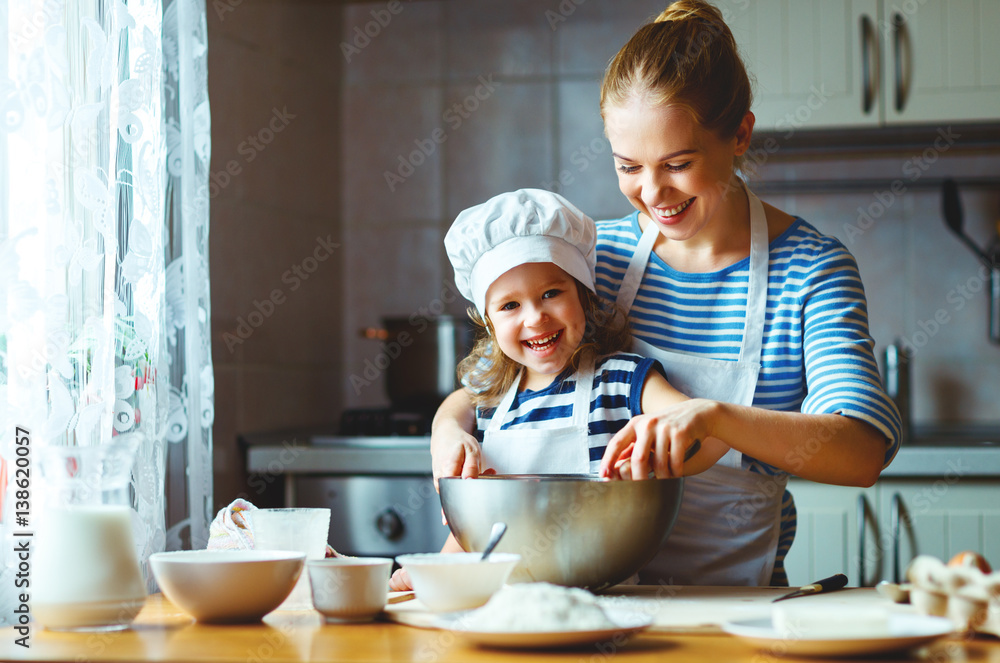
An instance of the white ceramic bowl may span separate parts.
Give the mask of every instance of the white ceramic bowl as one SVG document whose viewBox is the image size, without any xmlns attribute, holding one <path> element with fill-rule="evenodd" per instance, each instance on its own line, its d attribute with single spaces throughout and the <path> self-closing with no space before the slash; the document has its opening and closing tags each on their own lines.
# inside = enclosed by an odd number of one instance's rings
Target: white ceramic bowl
<svg viewBox="0 0 1000 663">
<path fill-rule="evenodd" d="M 166 597 L 174 604 L 202 622 L 256 622 L 280 605 L 292 590 L 303 569 L 305 553 L 290 551 L 224 551 L 196 550 L 156 553 L 150 556 L 150 563 L 155 579 Z"/>
<path fill-rule="evenodd" d="M 433 553 L 400 555 L 396 559 L 409 575 L 417 598 L 430 610 L 443 612 L 471 609 L 485 604 L 495 592 L 502 587 L 521 558 L 517 553 L 492 553 L 485 561 L 481 561 L 482 552 L 467 553 Z"/>
<path fill-rule="evenodd" d="M 369 621 L 385 607 L 388 596 L 388 586 L 393 560 L 389 558 L 342 557 L 307 561 L 306 565 L 312 589 L 313 606 L 329 620 L 344 622 Z"/>
</svg>

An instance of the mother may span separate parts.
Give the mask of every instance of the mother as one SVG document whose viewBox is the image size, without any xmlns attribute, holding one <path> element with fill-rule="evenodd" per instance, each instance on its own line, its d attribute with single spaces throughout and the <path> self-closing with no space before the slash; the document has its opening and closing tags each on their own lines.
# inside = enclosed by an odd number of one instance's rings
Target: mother
<svg viewBox="0 0 1000 663">
<path fill-rule="evenodd" d="M 854 258 L 838 240 L 823 235 L 805 221 L 761 202 L 740 180 L 736 171 L 752 137 L 751 87 L 731 32 L 717 9 L 702 0 L 678 0 L 633 36 L 608 65 L 601 92 L 601 109 L 622 192 L 637 210 L 623 219 L 598 223 L 598 292 L 627 310 L 635 338 L 634 350 L 661 361 L 672 384 L 694 398 L 663 411 L 637 417 L 611 440 L 601 463 L 603 475 L 632 442 L 632 477 L 671 476 L 668 459 L 709 436 L 724 440 L 731 448 L 709 471 L 686 479 L 684 503 L 664 550 L 639 576 L 643 582 L 730 585 L 787 585 L 782 562 L 795 534 L 795 508 L 786 486 L 788 474 L 825 483 L 870 487 L 899 448 L 899 414 L 882 388 L 868 330 L 865 294 Z M 474 411 L 464 390 L 448 396 L 435 418 L 432 439 L 434 477 L 479 475 L 480 447 L 473 435 Z"/>
</svg>

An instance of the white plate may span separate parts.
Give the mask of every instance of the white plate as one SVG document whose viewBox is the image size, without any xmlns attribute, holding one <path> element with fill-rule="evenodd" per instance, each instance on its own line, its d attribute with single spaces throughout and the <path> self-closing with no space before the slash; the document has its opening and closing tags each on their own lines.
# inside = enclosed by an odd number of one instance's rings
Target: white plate
<svg viewBox="0 0 1000 663">
<path fill-rule="evenodd" d="M 784 654 L 806 656 L 854 656 L 908 650 L 928 643 L 953 632 L 951 621 L 942 617 L 902 614 L 895 614 L 889 616 L 889 635 L 884 637 L 849 637 L 825 639 L 812 639 L 785 637 L 776 632 L 769 617 L 728 622 L 722 625 L 723 630 L 773 654 L 780 655 Z"/>
<path fill-rule="evenodd" d="M 595 630 L 576 630 L 533 632 L 496 632 L 474 631 L 462 627 L 460 617 L 447 628 L 470 642 L 483 646 L 511 649 L 536 649 L 565 647 L 587 645 L 614 639 L 616 642 L 649 627 L 652 623 L 652 617 L 646 613 L 624 610 L 606 609 L 605 612 L 610 621 L 616 625 L 614 628 Z"/>
</svg>

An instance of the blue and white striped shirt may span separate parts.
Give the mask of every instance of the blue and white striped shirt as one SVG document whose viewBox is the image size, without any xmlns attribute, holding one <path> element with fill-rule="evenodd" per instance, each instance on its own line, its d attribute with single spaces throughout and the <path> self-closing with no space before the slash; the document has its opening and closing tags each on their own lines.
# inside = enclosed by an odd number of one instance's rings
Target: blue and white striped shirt
<svg viewBox="0 0 1000 663">
<path fill-rule="evenodd" d="M 753 405 L 765 409 L 811 413 L 838 413 L 870 423 L 887 437 L 884 465 L 888 465 L 898 449 L 900 437 L 900 416 L 883 388 L 873 353 L 874 342 L 868 331 L 867 303 L 855 259 L 837 239 L 823 235 L 802 219 L 798 219 L 770 245 L 767 304 L 760 372 Z M 741 347 L 747 300 L 749 258 L 714 273 L 685 273 L 673 269 L 653 253 L 629 315 L 633 335 L 659 348 L 716 359 L 736 361 Z M 640 234 L 636 212 L 622 220 L 598 222 L 597 257 L 597 291 L 603 298 L 614 301 Z M 779 469 L 745 456 L 744 467 L 765 474 L 779 474 Z"/>
<path fill-rule="evenodd" d="M 753 405 L 765 409 L 811 413 L 837 413 L 871 423 L 886 437 L 884 467 L 890 463 L 900 445 L 900 414 L 883 389 L 873 352 L 874 342 L 869 333 L 866 298 L 855 259 L 837 239 L 823 235 L 799 217 L 769 245 L 768 289 L 761 363 Z M 749 257 L 715 273 L 683 273 L 672 268 L 653 253 L 629 314 L 633 335 L 657 347 L 714 359 L 737 361 L 741 344 L 746 313 L 749 272 Z M 613 302 L 641 234 L 637 211 L 622 219 L 597 222 L 597 289 L 600 296 Z M 786 490 L 781 507 L 781 532 L 772 584 L 787 584 L 782 562 L 794 538 L 796 519 L 794 502 Z M 784 474 L 782 470 L 743 454 L 743 467 L 751 471 L 768 475 Z"/>
<path fill-rule="evenodd" d="M 646 377 L 651 369 L 662 371 L 655 360 L 628 353 L 619 353 L 596 359 L 588 420 L 588 442 L 591 474 L 596 474 L 608 442 L 632 417 L 641 413 L 641 394 Z M 559 428 L 572 424 L 576 375 L 572 368 L 568 368 L 548 386 L 539 390 L 525 390 L 517 393 L 501 426 L 501 431 L 521 428 L 539 430 Z M 489 425 L 496 407 L 477 409 L 477 436 L 482 441 L 483 433 Z"/>
</svg>

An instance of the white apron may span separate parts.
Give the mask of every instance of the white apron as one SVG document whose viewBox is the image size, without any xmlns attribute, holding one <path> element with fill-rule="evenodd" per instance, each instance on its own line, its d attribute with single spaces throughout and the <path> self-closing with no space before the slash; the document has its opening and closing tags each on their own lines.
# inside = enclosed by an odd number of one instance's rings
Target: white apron
<svg viewBox="0 0 1000 663">
<path fill-rule="evenodd" d="M 520 376 L 515 381 L 498 406 L 484 434 L 482 468 L 494 468 L 498 474 L 588 474 L 590 467 L 588 436 L 588 424 L 592 386 L 594 375 L 594 364 L 591 359 L 582 364 L 576 373 L 572 423 L 561 428 L 500 430 L 500 426 L 508 413 L 519 386 Z"/>
<path fill-rule="evenodd" d="M 684 496 L 678 519 L 660 554 L 639 573 L 640 582 L 654 584 L 743 585 L 758 586 L 770 584 L 780 530 L 780 510 L 787 477 L 773 477 L 742 470 L 742 454 L 731 448 L 714 466 L 703 473 L 685 478 Z M 768 232 L 763 205 L 757 197 L 744 186 L 749 199 L 751 234 L 748 301 L 743 339 L 738 361 L 715 360 L 660 349 L 638 339 L 633 340 L 632 351 L 660 361 L 671 384 L 685 395 L 748 406 L 752 404 L 760 367 L 768 281 Z M 616 302 L 627 312 L 631 308 L 659 231 L 655 221 L 650 221 L 642 235 L 623 280 Z"/>
</svg>

